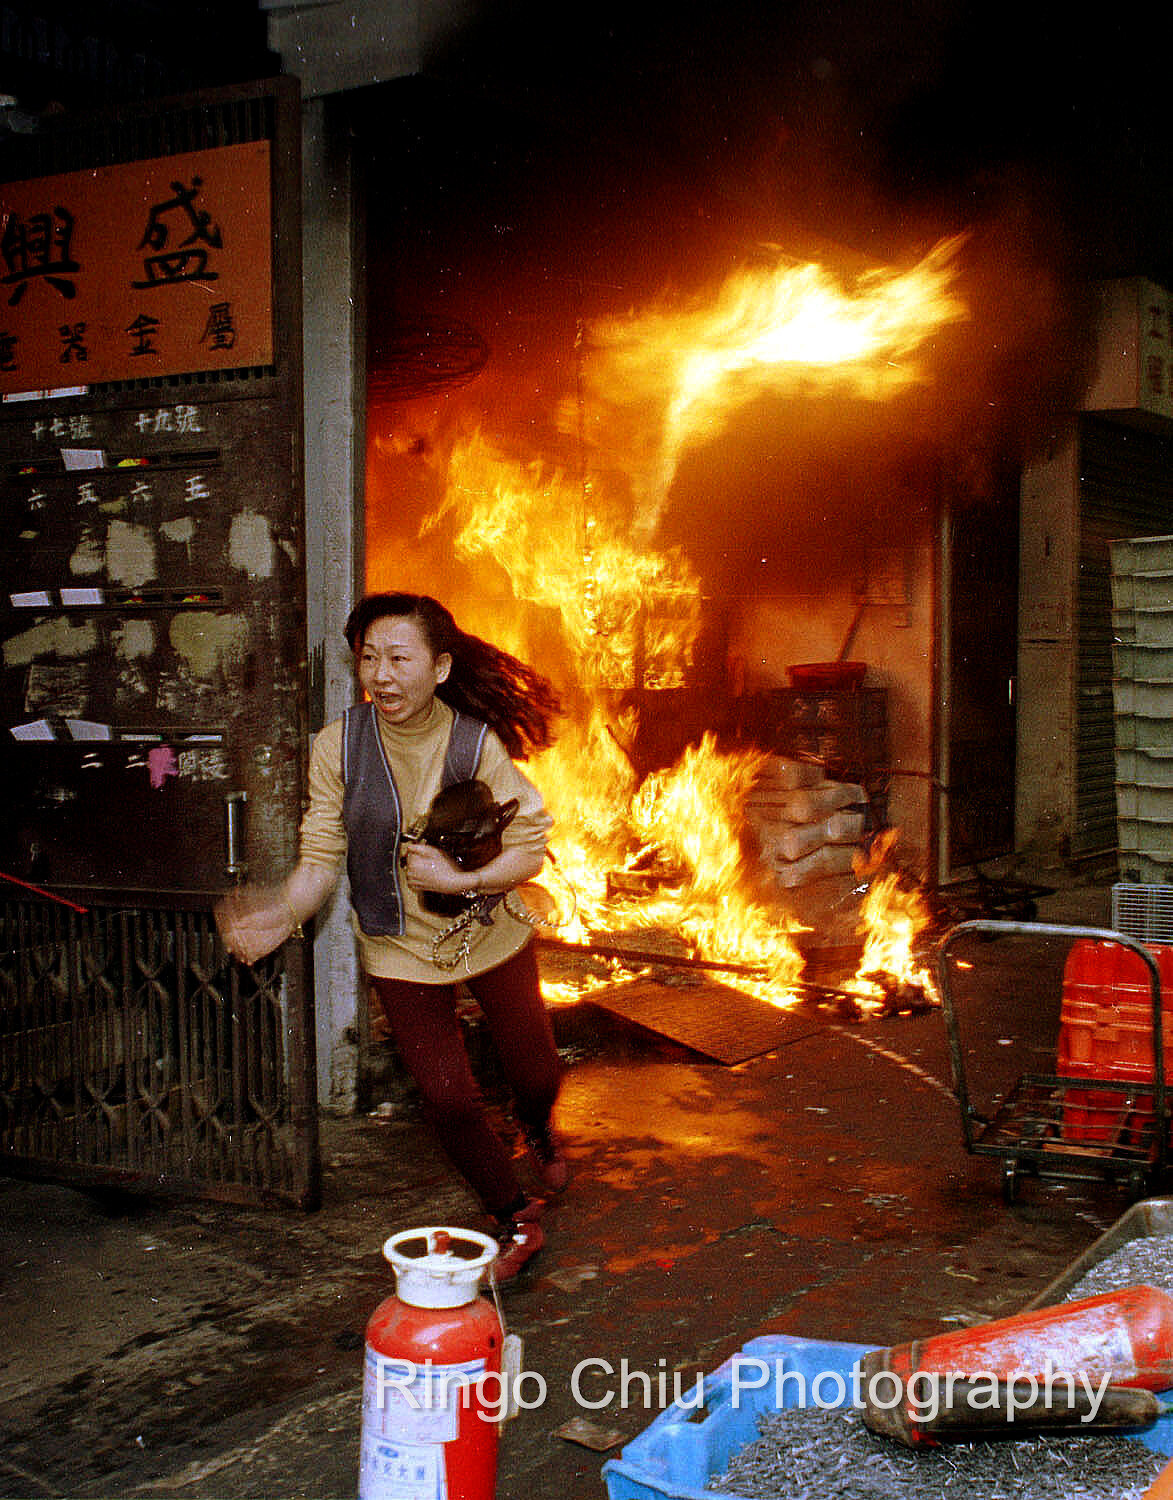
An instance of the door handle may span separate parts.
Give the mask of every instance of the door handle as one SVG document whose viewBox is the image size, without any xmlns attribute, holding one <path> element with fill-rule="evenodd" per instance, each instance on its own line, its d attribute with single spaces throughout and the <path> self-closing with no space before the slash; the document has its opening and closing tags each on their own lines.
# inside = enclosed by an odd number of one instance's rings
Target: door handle
<svg viewBox="0 0 1173 1500">
<path fill-rule="evenodd" d="M 244 857 L 245 839 L 244 823 L 247 794 L 244 790 L 226 793 L 224 806 L 225 820 L 225 843 L 226 873 L 233 882 L 242 882 L 247 872 L 247 862 Z"/>
</svg>

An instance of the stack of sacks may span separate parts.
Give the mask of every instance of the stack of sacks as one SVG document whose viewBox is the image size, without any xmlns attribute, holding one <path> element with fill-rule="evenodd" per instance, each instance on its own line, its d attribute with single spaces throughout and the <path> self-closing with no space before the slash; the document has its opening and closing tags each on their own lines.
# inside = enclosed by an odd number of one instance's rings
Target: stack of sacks
<svg viewBox="0 0 1173 1500">
<path fill-rule="evenodd" d="M 819 766 L 775 756 L 767 765 L 746 800 L 745 816 L 758 841 L 763 861 L 773 873 L 779 885 L 790 889 L 825 876 L 848 874 L 864 830 L 866 793 L 860 785 L 824 780 Z"/>
</svg>

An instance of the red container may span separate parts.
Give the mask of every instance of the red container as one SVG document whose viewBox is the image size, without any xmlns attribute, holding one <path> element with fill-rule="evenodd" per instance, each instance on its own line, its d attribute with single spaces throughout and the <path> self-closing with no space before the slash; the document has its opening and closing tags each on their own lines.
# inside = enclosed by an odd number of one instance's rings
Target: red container
<svg viewBox="0 0 1173 1500">
<path fill-rule="evenodd" d="M 1108 1079 L 1151 1086 L 1153 1082 L 1153 1021 L 1150 971 L 1138 954 L 1115 942 L 1081 939 L 1073 944 L 1066 962 L 1063 980 L 1057 1066 L 1058 1076 L 1076 1079 Z M 1063 1139 L 1082 1145 L 1095 1146 L 1135 1143 L 1138 1126 L 1152 1117 L 1152 1096 L 1139 1095 L 1129 1104 L 1127 1094 L 1113 1090 L 1081 1090 L 1069 1092 L 1063 1108 Z M 1158 962 L 1162 995 L 1164 1071 L 1166 1080 L 1173 1081 L 1173 944 L 1146 944 Z"/>
<path fill-rule="evenodd" d="M 479 1232 L 438 1227 L 403 1231 L 388 1238 L 383 1251 L 396 1270 L 396 1294 L 384 1300 L 371 1315 L 366 1328 L 358 1500 L 493 1500 L 496 1488 L 504 1332 L 497 1309 L 478 1290 L 480 1276 L 497 1254 L 496 1242 Z"/>
<path fill-rule="evenodd" d="M 814 663 L 791 666 L 787 669 L 792 687 L 805 691 L 816 692 L 827 692 L 841 690 L 855 691 L 861 687 L 866 676 L 867 664 L 862 662 L 847 661 L 843 662 Z"/>
</svg>

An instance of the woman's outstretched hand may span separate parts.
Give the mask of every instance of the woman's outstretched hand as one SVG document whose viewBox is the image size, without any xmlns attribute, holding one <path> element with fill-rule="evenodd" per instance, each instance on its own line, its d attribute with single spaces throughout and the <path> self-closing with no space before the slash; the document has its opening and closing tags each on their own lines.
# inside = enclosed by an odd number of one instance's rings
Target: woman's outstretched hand
<svg viewBox="0 0 1173 1500">
<path fill-rule="evenodd" d="M 218 902 L 214 910 L 214 918 L 228 954 L 246 964 L 251 964 L 275 950 L 291 936 L 299 925 L 280 888 L 247 885 L 234 888 Z"/>
</svg>

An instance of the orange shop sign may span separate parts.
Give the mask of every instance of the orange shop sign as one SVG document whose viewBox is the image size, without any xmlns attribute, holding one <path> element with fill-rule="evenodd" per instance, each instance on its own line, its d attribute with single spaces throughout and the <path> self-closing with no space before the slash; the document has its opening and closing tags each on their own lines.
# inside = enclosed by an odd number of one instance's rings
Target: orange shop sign
<svg viewBox="0 0 1173 1500">
<path fill-rule="evenodd" d="M 273 363 L 269 144 L 262 141 L 0 185 L 0 394 Z"/>
</svg>

